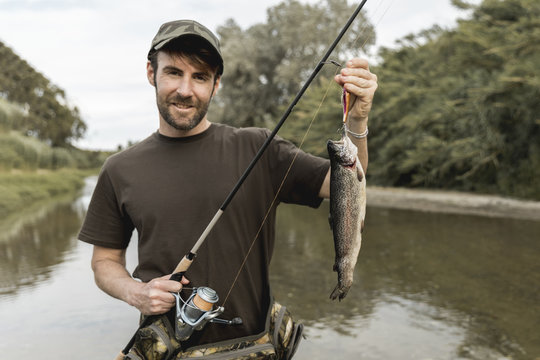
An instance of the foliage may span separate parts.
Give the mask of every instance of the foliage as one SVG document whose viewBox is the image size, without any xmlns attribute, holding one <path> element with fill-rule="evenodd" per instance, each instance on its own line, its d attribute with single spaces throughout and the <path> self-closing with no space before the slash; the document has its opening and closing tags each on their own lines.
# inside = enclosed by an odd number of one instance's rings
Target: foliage
<svg viewBox="0 0 540 360">
<path fill-rule="evenodd" d="M 283 137 L 291 141 L 298 146 L 301 146 L 302 150 L 321 157 L 328 157 L 326 143 L 328 139 L 332 139 L 337 140 L 341 135 L 341 130 L 343 115 L 343 109 L 340 101 L 342 94 L 342 90 L 333 79 L 334 72 L 327 71 L 324 75 L 320 77 L 320 85 L 310 87 L 302 99 L 295 108 L 295 110 L 284 125 L 279 134 Z"/>
<path fill-rule="evenodd" d="M 53 84 L 40 73 L 17 55 L 0 41 L 0 97 L 18 105 L 20 109 L 16 123 L 9 124 L 12 129 L 24 129 L 28 133 L 48 142 L 53 146 L 68 146 L 72 140 L 81 138 L 86 130 L 86 125 L 81 118 L 78 109 L 69 105 L 64 90 Z M 5 126 L 5 120 L 0 117 L 0 125 Z"/>
<path fill-rule="evenodd" d="M 24 115 L 21 107 L 0 97 L 0 171 L 4 171 L 14 169 L 33 170 L 38 169 L 57 169 L 69 167 L 71 168 L 88 169 L 100 167 L 108 154 L 110 153 L 97 151 L 87 151 L 81 150 L 69 145 L 62 147 L 51 147 L 49 143 L 41 141 L 32 136 L 24 135 Z"/>
<path fill-rule="evenodd" d="M 377 183 L 384 185 L 446 188 L 497 193 L 540 199 L 540 117 L 540 16 L 540 3 L 536 0 L 485 0 L 477 7 L 455 0 L 454 4 L 460 7 L 473 9 L 472 18 L 460 22 L 455 30 L 446 30 L 436 27 L 402 39 L 397 50 L 383 49 L 379 53 L 383 61 L 376 71 L 380 85 L 373 108 L 370 125 L 370 176 Z"/>
<path fill-rule="evenodd" d="M 21 127 L 24 120 L 24 115 L 22 109 L 14 104 L 0 97 L 0 131 L 6 131 L 12 129 L 18 129 Z"/>
<path fill-rule="evenodd" d="M 82 187 L 85 177 L 90 175 L 86 172 L 70 170 L 36 172 L 30 173 L 26 172 L 12 173 L 5 173 L 0 172 L 0 219 L 4 219 L 8 215 L 25 207 L 32 203 L 49 199 L 54 196 L 73 193 Z"/>
<path fill-rule="evenodd" d="M 103 152 L 95 151 L 85 151 L 72 147 L 68 148 L 52 147 L 32 137 L 25 136 L 20 133 L 15 131 L 4 133 L 0 132 L 0 171 L 6 171 L 14 169 L 25 170 L 50 169 L 52 170 L 64 168 L 93 169 L 100 167 L 108 154 Z"/>
<path fill-rule="evenodd" d="M 298 91 L 328 47 L 337 35 L 357 5 L 348 5 L 347 0 L 327 0 L 314 4 L 303 4 L 295 0 L 288 0 L 268 9 L 266 22 L 254 25 L 244 31 L 231 19 L 218 29 L 221 41 L 225 65 L 225 70 L 222 80 L 222 87 L 216 98 L 214 106 L 210 115 L 211 119 L 237 126 L 257 126 L 272 127 L 279 119 L 283 108 Z M 362 45 L 368 46 L 374 42 L 373 28 L 362 12 L 331 57 L 334 60 L 342 62 L 351 55 L 359 55 Z"/>
</svg>

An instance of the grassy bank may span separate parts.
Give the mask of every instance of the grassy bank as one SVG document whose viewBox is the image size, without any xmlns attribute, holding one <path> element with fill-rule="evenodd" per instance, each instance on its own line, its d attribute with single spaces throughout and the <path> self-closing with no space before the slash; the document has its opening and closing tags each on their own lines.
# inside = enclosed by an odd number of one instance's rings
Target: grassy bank
<svg viewBox="0 0 540 360">
<path fill-rule="evenodd" d="M 55 171 L 46 170 L 34 171 L 22 171 L 0 172 L 0 219 L 5 219 L 11 214 L 21 210 L 35 203 L 48 200 L 55 197 L 64 195 L 75 194 L 81 189 L 84 183 L 84 178 L 96 172 L 91 170 L 63 169 Z"/>
</svg>

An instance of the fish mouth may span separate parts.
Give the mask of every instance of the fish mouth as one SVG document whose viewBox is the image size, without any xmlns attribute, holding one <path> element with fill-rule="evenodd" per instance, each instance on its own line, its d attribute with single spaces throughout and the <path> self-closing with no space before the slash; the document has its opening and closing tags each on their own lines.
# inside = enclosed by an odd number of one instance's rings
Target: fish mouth
<svg viewBox="0 0 540 360">
<path fill-rule="evenodd" d="M 356 167 L 357 153 L 357 149 L 355 145 L 351 142 L 349 138 L 345 136 L 340 139 L 341 140 L 335 141 L 329 140 L 327 143 L 328 150 L 330 157 L 335 159 L 338 164 L 343 167 L 353 169 Z"/>
</svg>

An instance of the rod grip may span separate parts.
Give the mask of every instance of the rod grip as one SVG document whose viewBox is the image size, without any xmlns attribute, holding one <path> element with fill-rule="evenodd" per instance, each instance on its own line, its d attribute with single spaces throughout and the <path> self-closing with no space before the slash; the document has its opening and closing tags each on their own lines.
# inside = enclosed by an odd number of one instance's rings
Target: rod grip
<svg viewBox="0 0 540 360">
<path fill-rule="evenodd" d="M 193 257 L 189 258 L 189 255 L 185 255 L 176 267 L 174 271 L 172 276 L 170 278 L 171 280 L 175 280 L 180 282 L 184 274 L 189 268 L 193 261 Z"/>
</svg>

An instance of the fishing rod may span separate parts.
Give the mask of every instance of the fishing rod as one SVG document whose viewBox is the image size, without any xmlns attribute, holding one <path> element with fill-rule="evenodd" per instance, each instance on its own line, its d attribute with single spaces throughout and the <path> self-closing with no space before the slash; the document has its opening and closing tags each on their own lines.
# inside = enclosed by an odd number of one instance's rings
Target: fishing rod
<svg viewBox="0 0 540 360">
<path fill-rule="evenodd" d="M 325 64 L 329 63 L 328 58 L 341 40 L 353 22 L 364 6 L 367 0 L 363 0 L 357 7 L 326 52 L 318 63 L 313 71 L 288 107 L 279 121 L 248 166 L 238 181 L 230 192 L 201 235 L 188 254 L 186 254 L 178 264 L 171 275 L 170 280 L 174 280 L 180 282 L 183 276 L 193 262 L 198 250 L 214 227 L 225 210 L 245 181 L 258 161 L 261 157 L 294 108 Z M 139 327 L 127 345 L 119 356 L 127 354 L 135 341 L 136 335 L 138 330 L 150 324 L 155 317 L 153 316 L 147 316 L 141 323 Z M 123 357 L 117 357 L 118 360 Z"/>
<path fill-rule="evenodd" d="M 180 281 L 194 259 L 199 248 L 204 242 L 206 238 L 217 222 L 244 182 L 275 136 L 287 119 L 291 112 L 324 65 L 328 63 L 328 59 L 331 54 L 340 41 L 367 1 L 363 0 L 358 6 L 319 62 L 303 86 L 297 94 L 286 110 L 278 123 L 261 147 L 244 172 L 221 206 L 207 226 L 189 253 L 185 255 L 175 269 L 170 279 Z"/>
</svg>

